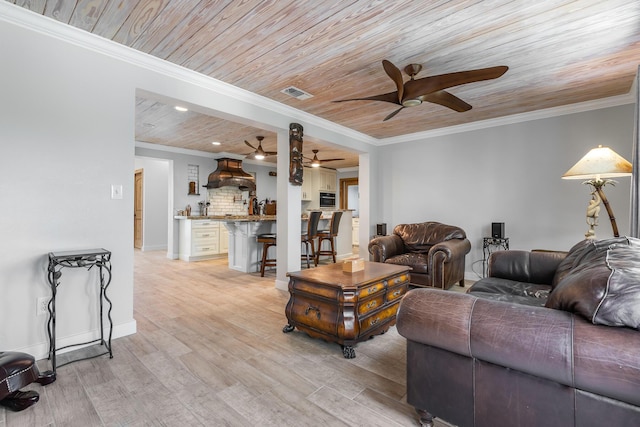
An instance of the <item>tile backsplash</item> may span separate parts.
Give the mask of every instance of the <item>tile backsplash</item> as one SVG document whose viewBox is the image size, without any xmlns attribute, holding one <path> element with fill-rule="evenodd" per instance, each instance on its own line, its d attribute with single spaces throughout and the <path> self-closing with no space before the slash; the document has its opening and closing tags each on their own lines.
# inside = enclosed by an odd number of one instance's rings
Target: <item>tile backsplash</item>
<svg viewBox="0 0 640 427">
<path fill-rule="evenodd" d="M 236 215 L 243 215 L 248 213 L 248 205 L 244 203 L 247 202 L 249 197 L 248 191 L 242 191 L 236 187 L 231 187 L 230 186 L 213 189 L 208 189 L 208 200 L 210 204 L 208 211 L 208 215 L 223 215 L 227 214 Z"/>
</svg>

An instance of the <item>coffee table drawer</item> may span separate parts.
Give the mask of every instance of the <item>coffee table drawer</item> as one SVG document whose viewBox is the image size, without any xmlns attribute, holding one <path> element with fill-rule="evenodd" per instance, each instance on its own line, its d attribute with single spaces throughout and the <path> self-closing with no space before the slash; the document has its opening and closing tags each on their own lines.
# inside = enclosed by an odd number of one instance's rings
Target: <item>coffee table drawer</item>
<svg viewBox="0 0 640 427">
<path fill-rule="evenodd" d="M 359 290 L 358 295 L 359 299 L 363 299 L 380 292 L 383 292 L 386 288 L 386 281 L 379 281 L 381 282 L 374 283 L 366 286 Z"/>
<path fill-rule="evenodd" d="M 378 309 L 384 305 L 384 298 L 382 294 L 373 298 L 363 301 L 358 304 L 358 315 L 363 316 L 372 311 Z"/>
<path fill-rule="evenodd" d="M 371 329 L 373 329 L 383 324 L 390 319 L 394 318 L 396 314 L 397 310 L 397 303 L 393 303 L 384 309 L 365 318 L 361 320 L 360 325 L 361 334 L 364 334 Z"/>
<path fill-rule="evenodd" d="M 287 314 L 290 320 L 301 324 L 313 329 L 330 334 L 336 335 L 338 330 L 338 321 L 339 315 L 338 308 L 335 304 L 331 304 L 323 301 L 310 299 L 295 295 L 290 302 L 290 310 Z"/>
<path fill-rule="evenodd" d="M 408 283 L 409 281 L 409 275 L 410 274 L 406 273 L 405 274 L 401 274 L 396 276 L 389 279 L 388 280 L 388 287 L 390 287 L 403 283 Z"/>
<path fill-rule="evenodd" d="M 387 301 L 390 302 L 402 297 L 407 291 L 408 289 L 408 282 L 407 282 L 400 285 L 389 289 L 387 293 Z"/>
</svg>

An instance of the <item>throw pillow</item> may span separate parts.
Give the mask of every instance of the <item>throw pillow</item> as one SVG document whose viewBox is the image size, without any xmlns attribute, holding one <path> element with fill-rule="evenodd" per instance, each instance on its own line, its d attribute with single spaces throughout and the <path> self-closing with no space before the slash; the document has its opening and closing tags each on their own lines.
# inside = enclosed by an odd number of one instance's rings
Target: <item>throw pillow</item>
<svg viewBox="0 0 640 427">
<path fill-rule="evenodd" d="M 579 264 L 570 270 L 551 293 L 546 305 L 550 308 L 573 312 L 581 315 L 593 323 L 614 326 L 625 326 L 637 329 L 640 328 L 640 240 L 627 237 L 618 238 L 589 242 L 582 251 Z"/>
<path fill-rule="evenodd" d="M 572 247 L 565 258 L 561 262 L 557 268 L 551 284 L 552 291 L 573 268 L 580 264 L 582 258 L 587 251 L 593 247 L 587 244 L 591 241 L 586 239 L 580 242 L 579 242 Z"/>
</svg>

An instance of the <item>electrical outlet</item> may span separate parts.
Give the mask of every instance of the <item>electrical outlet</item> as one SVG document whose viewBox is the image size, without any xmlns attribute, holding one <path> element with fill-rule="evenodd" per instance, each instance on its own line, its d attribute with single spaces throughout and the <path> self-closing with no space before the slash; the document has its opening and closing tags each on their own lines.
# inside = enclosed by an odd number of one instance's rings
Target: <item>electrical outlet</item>
<svg viewBox="0 0 640 427">
<path fill-rule="evenodd" d="M 37 299 L 37 316 L 45 315 L 48 314 L 48 308 L 49 298 L 47 297 L 41 297 Z"/>
</svg>

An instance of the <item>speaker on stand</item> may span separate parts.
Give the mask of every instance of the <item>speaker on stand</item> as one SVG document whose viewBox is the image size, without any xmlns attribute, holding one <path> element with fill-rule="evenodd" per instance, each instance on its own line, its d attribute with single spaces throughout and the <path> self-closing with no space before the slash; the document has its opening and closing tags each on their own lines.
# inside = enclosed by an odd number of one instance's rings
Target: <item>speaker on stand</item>
<svg viewBox="0 0 640 427">
<path fill-rule="evenodd" d="M 504 222 L 493 222 L 491 226 L 491 236 L 492 238 L 503 239 L 505 236 L 505 227 Z"/>
</svg>

